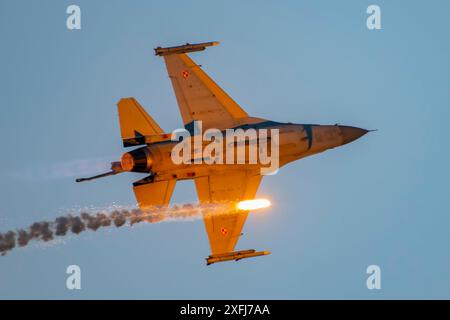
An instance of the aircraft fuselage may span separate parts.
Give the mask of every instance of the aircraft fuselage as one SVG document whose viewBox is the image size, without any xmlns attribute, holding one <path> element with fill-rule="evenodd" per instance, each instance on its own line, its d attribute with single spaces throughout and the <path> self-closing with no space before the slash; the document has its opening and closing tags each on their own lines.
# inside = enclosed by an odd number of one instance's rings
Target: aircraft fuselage
<svg viewBox="0 0 450 320">
<path fill-rule="evenodd" d="M 172 158 L 172 153 L 175 147 L 180 142 L 170 140 L 154 143 L 138 148 L 126 153 L 122 157 L 122 167 L 126 171 L 150 173 L 154 176 L 154 181 L 175 179 L 179 180 L 190 179 L 205 175 L 212 170 L 229 170 L 233 167 L 238 168 L 243 166 L 248 169 L 260 170 L 264 165 L 258 161 L 254 162 L 250 161 L 248 139 L 245 151 L 245 161 L 240 163 L 235 159 L 238 153 L 239 143 L 234 142 L 228 143 L 224 138 L 223 145 L 223 155 L 227 154 L 225 148 L 234 148 L 234 161 L 230 163 L 225 161 L 214 163 L 203 161 L 203 151 L 212 141 L 201 140 L 201 151 L 192 146 L 191 163 L 175 163 Z M 264 121 L 256 124 L 245 124 L 233 129 L 241 129 L 245 130 L 252 129 L 258 134 L 262 129 L 271 132 L 277 132 L 279 137 L 278 146 L 278 168 L 296 160 L 322 152 L 345 144 L 355 140 L 369 131 L 355 127 L 336 125 L 324 125 L 281 123 L 269 121 Z M 259 144 L 261 140 L 258 135 L 255 142 Z M 272 152 L 270 142 L 268 145 L 269 153 Z M 192 135 L 192 142 L 198 137 Z"/>
</svg>

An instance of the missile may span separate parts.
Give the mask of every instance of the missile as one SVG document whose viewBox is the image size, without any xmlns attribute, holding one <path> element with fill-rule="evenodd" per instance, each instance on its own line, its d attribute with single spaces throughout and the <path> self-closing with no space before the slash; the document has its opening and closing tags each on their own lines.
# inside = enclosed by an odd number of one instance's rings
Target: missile
<svg viewBox="0 0 450 320">
<path fill-rule="evenodd" d="M 174 54 L 178 54 L 205 50 L 206 47 L 212 46 L 216 46 L 220 44 L 221 43 L 217 41 L 213 41 L 211 42 L 207 42 L 203 43 L 193 44 L 186 43 L 185 45 L 170 47 L 162 48 L 164 47 L 158 47 L 154 49 L 155 53 L 155 55 L 162 56 Z"/>
<path fill-rule="evenodd" d="M 250 250 L 245 250 L 225 253 L 219 254 L 210 255 L 206 260 L 207 261 L 207 265 L 210 265 L 214 263 L 227 261 L 231 261 L 233 260 L 238 261 L 242 259 L 260 256 L 267 255 L 271 253 L 268 251 L 261 251 L 257 252 L 253 249 L 248 249 Z"/>
</svg>

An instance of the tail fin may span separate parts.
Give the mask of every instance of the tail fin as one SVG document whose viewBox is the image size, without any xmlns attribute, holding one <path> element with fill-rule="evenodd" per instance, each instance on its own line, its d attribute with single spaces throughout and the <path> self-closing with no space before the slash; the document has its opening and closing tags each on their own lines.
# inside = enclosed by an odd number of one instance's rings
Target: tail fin
<svg viewBox="0 0 450 320">
<path fill-rule="evenodd" d="M 137 145 L 145 143 L 145 136 L 158 135 L 165 133 L 163 131 L 156 122 L 143 108 L 134 98 L 123 98 L 118 103 L 119 119 L 122 139 L 125 147 Z"/>
</svg>

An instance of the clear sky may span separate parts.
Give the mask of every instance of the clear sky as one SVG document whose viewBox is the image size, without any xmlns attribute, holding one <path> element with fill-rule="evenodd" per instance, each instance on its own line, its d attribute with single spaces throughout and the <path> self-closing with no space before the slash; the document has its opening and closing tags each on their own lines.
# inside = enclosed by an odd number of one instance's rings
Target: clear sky
<svg viewBox="0 0 450 320">
<path fill-rule="evenodd" d="M 321 298 L 450 298 L 450 233 L 449 188 L 450 50 L 448 17 L 449 1 L 316 1 L 6 1 L 0 1 L 0 79 L 1 105 L 0 132 L 2 139 L 0 163 L 0 232 L 88 207 L 136 204 L 130 184 L 142 176 L 135 174 L 125 174 L 85 184 L 75 184 L 76 175 L 99 173 L 123 153 L 115 103 L 122 97 L 135 96 L 166 132 L 183 125 L 162 58 L 153 56 L 153 47 L 218 40 L 222 45 L 191 55 L 249 114 L 271 120 L 297 123 L 344 124 L 380 130 L 346 146 L 290 164 L 274 176 L 264 178 L 258 196 L 271 198 L 273 207 L 264 213 L 249 216 L 237 248 L 271 250 L 273 255 L 206 267 L 204 259 L 210 250 L 202 221 L 170 223 L 88 232 L 46 245 L 33 245 L 0 257 L 0 298 L 72 298 L 229 299 L 254 298 L 274 299 Z M 193 182 L 177 183 L 173 203 L 197 202 Z M 82 267 L 82 290 L 66 290 L 66 268 L 73 263 Z M 369 4 L 379 4 L 382 15 L 382 30 L 369 31 L 366 26 L 366 10 Z M 66 27 L 66 7 L 78 3 L 82 13 L 82 30 L 69 31 Z M 366 289 L 366 267 L 373 264 L 381 266 L 382 290 Z"/>
</svg>

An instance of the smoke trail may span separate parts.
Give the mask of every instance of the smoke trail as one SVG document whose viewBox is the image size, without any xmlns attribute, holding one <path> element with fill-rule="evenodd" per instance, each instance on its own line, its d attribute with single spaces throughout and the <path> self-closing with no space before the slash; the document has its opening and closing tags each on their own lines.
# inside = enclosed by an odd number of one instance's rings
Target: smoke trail
<svg viewBox="0 0 450 320">
<path fill-rule="evenodd" d="M 73 178 L 83 176 L 87 176 L 110 170 L 110 161 L 117 159 L 118 155 L 112 155 L 110 156 L 106 156 L 82 159 L 67 160 L 60 162 L 40 164 L 32 164 L 31 166 L 24 168 L 20 168 L 17 170 L 10 170 L 3 173 L 22 180 L 52 180 L 68 178 Z"/>
<path fill-rule="evenodd" d="M 59 237 L 67 235 L 68 233 L 79 234 L 84 231 L 90 230 L 95 231 L 100 228 L 114 226 L 118 228 L 127 225 L 131 226 L 137 223 L 145 222 L 150 223 L 156 223 L 166 221 L 177 221 L 199 219 L 206 215 L 225 215 L 236 211 L 235 210 L 232 203 L 218 203 L 216 204 L 197 204 L 195 205 L 187 204 L 180 206 L 173 206 L 169 208 L 154 208 L 145 210 L 137 209 L 128 210 L 126 209 L 117 209 L 110 211 L 101 211 L 93 214 L 84 211 L 77 215 L 70 215 L 58 217 L 53 221 L 48 221 L 36 222 L 26 229 L 11 230 L 4 233 L 0 233 L 0 255 L 3 256 L 8 252 L 17 247 L 24 247 L 28 245 L 31 240 L 47 242 L 53 240 L 55 236 Z"/>
</svg>

